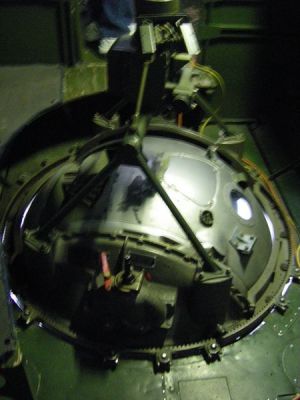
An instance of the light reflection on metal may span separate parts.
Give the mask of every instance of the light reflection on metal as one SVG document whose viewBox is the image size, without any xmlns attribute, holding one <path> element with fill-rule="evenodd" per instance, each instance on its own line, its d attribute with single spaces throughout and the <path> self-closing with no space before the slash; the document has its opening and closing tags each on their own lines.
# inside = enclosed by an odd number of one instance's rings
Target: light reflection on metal
<svg viewBox="0 0 300 400">
<path fill-rule="evenodd" d="M 35 199 L 36 195 L 31 199 L 31 200 L 26 207 L 22 216 L 20 227 L 22 229 L 27 215 L 30 209 L 32 204 Z"/>
<path fill-rule="evenodd" d="M 7 230 L 7 228 L 5 225 L 3 232 L 1 236 L 1 243 L 4 244 L 5 242 Z"/>
<path fill-rule="evenodd" d="M 273 242 L 275 238 L 275 233 L 273 224 L 269 216 L 266 212 L 263 212 L 265 218 L 269 229 L 272 241 Z"/>
<path fill-rule="evenodd" d="M 11 289 L 9 293 L 9 294 L 12 301 L 16 304 L 19 309 L 23 311 L 24 307 L 23 303 L 22 302 Z"/>
<path fill-rule="evenodd" d="M 235 190 L 231 192 L 231 199 L 233 207 L 239 217 L 245 220 L 249 220 L 253 217 L 251 216 L 253 215 L 251 206 L 247 199 L 240 193 Z"/>
<path fill-rule="evenodd" d="M 259 324 L 256 328 L 251 331 L 249 335 L 252 335 L 263 327 L 266 323 L 265 321 L 262 321 L 261 324 Z"/>
<path fill-rule="evenodd" d="M 285 296 L 285 295 L 287 292 L 289 288 L 293 281 L 293 279 L 291 276 L 288 281 L 285 285 L 282 291 L 281 296 Z"/>
<path fill-rule="evenodd" d="M 252 215 L 252 211 L 250 206 L 246 199 L 242 198 L 239 198 L 237 201 L 236 205 L 237 207 L 237 214 L 242 218 L 246 220 L 247 220 L 251 219 Z"/>
</svg>

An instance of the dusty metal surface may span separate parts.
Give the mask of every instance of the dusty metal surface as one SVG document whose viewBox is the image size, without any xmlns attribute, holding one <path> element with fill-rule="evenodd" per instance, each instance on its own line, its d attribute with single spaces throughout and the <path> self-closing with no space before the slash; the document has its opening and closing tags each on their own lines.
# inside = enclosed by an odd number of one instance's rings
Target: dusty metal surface
<svg viewBox="0 0 300 400">
<path fill-rule="evenodd" d="M 13 133 L 29 121 L 40 112 L 61 102 L 62 100 L 61 82 L 63 74 L 63 67 L 56 65 L 32 65 L 28 66 L 0 66 L 0 90 L 1 94 L 0 101 L 0 143 L 8 138 Z"/>
<path fill-rule="evenodd" d="M 38 65 L 16 66 L 0 66 L 0 73 L 0 146 L 15 132 L 20 129 L 40 113 L 58 104 L 72 100 L 81 97 L 98 93 L 107 89 L 106 64 L 102 59 L 97 62 L 93 61 L 89 61 L 76 66 L 67 68 L 60 65 Z"/>
<path fill-rule="evenodd" d="M 170 372 L 154 374 L 152 361 L 140 361 L 120 360 L 119 365 L 115 371 L 104 370 L 97 366 L 97 361 L 82 355 L 70 345 L 33 326 L 26 331 L 19 334 L 24 356 L 26 369 L 37 399 L 52 399 L 53 389 L 57 400 L 81 400 L 86 398 L 96 400 L 106 398 L 135 399 L 197 400 L 201 399 L 218 400 L 240 400 L 241 398 L 257 400 L 291 399 L 300 389 L 299 369 L 300 347 L 299 333 L 300 327 L 300 307 L 299 302 L 300 286 L 294 282 L 290 287 L 286 297 L 289 307 L 284 316 L 275 311 L 268 316 L 260 328 L 247 337 L 223 349 L 221 360 L 207 365 L 200 355 L 181 360 L 173 360 Z"/>
<path fill-rule="evenodd" d="M 65 71 L 63 81 L 63 97 L 64 101 L 72 100 L 72 99 L 97 93 L 103 91 L 107 89 L 106 65 L 105 61 L 98 60 L 98 62 L 89 63 L 83 64 L 68 68 Z"/>
</svg>

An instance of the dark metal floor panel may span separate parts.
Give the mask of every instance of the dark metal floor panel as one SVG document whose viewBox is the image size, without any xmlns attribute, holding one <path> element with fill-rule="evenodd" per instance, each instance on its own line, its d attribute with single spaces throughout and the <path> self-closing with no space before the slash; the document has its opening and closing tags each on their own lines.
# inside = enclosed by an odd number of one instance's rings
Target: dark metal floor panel
<svg viewBox="0 0 300 400">
<path fill-rule="evenodd" d="M 21 127 L 32 118 L 40 112 L 58 103 L 62 102 L 62 89 L 63 67 L 56 65 L 30 65 L 26 66 L 0 66 L 0 141 L 5 142 L 10 135 Z"/>
<path fill-rule="evenodd" d="M 201 397 L 200 393 L 205 393 L 205 400 L 231 400 L 231 398 L 228 387 L 227 380 L 224 376 L 219 378 L 188 380 L 179 382 L 179 391 L 181 400 L 197 400 Z"/>
<path fill-rule="evenodd" d="M 170 372 L 153 374 L 153 364 L 149 361 L 121 360 L 115 371 L 103 370 L 90 360 L 84 358 L 68 344 L 33 326 L 19 335 L 26 362 L 26 368 L 36 398 L 43 400 L 51 400 L 55 390 L 55 400 L 99 400 L 106 399 L 137 400 L 238 400 L 242 399 L 261 400 L 271 400 L 292 399 L 294 394 L 300 390 L 300 336 L 300 309 L 299 305 L 300 285 L 292 284 L 286 296 L 290 307 L 284 317 L 275 311 L 269 315 L 257 330 L 247 337 L 231 345 L 224 348 L 221 360 L 207 364 L 200 355 L 173 361 Z"/>
</svg>

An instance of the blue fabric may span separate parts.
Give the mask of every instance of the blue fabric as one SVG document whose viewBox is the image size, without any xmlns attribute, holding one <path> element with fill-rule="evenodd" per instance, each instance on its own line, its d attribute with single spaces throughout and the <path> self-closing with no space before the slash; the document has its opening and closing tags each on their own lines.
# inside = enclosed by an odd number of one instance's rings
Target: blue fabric
<svg viewBox="0 0 300 400">
<path fill-rule="evenodd" d="M 129 25 L 133 23 L 135 19 L 135 11 L 134 0 L 90 0 L 90 3 L 92 18 L 99 24 L 100 34 L 102 38 L 109 37 L 118 37 L 129 32 Z"/>
</svg>

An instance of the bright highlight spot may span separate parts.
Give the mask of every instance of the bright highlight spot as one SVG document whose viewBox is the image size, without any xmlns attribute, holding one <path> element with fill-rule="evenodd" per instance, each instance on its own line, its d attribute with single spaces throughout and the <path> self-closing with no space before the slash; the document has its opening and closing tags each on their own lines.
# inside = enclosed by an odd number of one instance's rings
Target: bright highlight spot
<svg viewBox="0 0 300 400">
<path fill-rule="evenodd" d="M 252 209 L 249 202 L 248 201 L 242 194 L 236 191 L 232 191 L 231 196 L 232 204 L 234 209 L 240 218 L 241 218 L 245 220 L 249 220 L 252 218 L 253 212 L 252 214 Z"/>
</svg>

